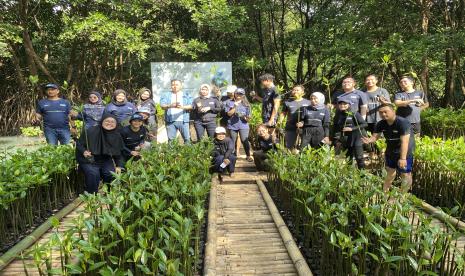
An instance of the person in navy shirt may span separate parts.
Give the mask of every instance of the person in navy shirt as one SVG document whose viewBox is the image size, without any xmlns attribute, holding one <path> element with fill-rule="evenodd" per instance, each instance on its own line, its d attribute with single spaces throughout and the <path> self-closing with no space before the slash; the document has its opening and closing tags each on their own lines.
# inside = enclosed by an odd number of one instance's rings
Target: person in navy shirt
<svg viewBox="0 0 465 276">
<path fill-rule="evenodd" d="M 118 123 L 123 126 L 128 124 L 128 120 L 132 114 L 134 114 L 137 110 L 136 106 L 132 103 L 127 101 L 127 94 L 125 90 L 121 89 L 116 89 L 113 94 L 112 102 L 105 107 L 105 113 L 109 113 L 113 115 L 117 118 Z"/>
<path fill-rule="evenodd" d="M 262 96 L 254 95 L 253 98 L 261 102 L 262 102 L 262 117 L 263 123 L 270 127 L 275 126 L 278 116 L 278 112 L 281 102 L 281 98 L 277 91 L 276 87 L 274 83 L 274 76 L 270 74 L 264 74 L 258 78 L 260 82 L 262 87 Z"/>
<path fill-rule="evenodd" d="M 396 171 L 400 173 L 403 180 L 402 191 L 406 192 L 411 188 L 412 180 L 413 153 L 415 148 L 415 141 L 412 127 L 408 120 L 397 115 L 394 110 L 394 106 L 389 103 L 381 105 L 378 109 L 378 111 L 382 120 L 377 123 L 373 135 L 370 137 L 362 138 L 364 143 L 373 143 L 381 137 L 381 133 L 385 136 L 387 147 L 385 153 L 386 168 L 387 174 L 384 183 L 384 192 L 389 190 L 396 175 Z"/>
<path fill-rule="evenodd" d="M 103 104 L 102 97 L 100 93 L 96 91 L 89 92 L 88 103 L 84 104 L 82 112 L 71 111 L 72 118 L 77 120 L 81 120 L 84 122 L 84 126 L 87 130 L 91 127 L 99 125 L 105 109 L 105 105 Z"/>
<path fill-rule="evenodd" d="M 332 100 L 332 104 L 335 105 L 341 100 L 349 101 L 352 103 L 350 107 L 350 111 L 355 113 L 356 112 L 360 113 L 363 118 L 366 119 L 367 112 L 368 108 L 368 104 L 367 99 L 365 93 L 359 90 L 355 89 L 356 82 L 354 78 L 350 77 L 347 77 L 343 79 L 342 85 L 343 91 L 339 91 L 334 94 Z M 337 112 L 339 111 L 337 108 Z"/>
<path fill-rule="evenodd" d="M 415 135 L 420 135 L 421 131 L 421 121 L 420 112 L 429 107 L 428 99 L 425 93 L 414 89 L 414 82 L 412 78 L 408 76 L 405 76 L 400 79 L 399 86 L 401 87 L 402 91 L 395 93 L 394 103 L 398 106 L 396 113 L 399 116 L 406 118 L 411 124 Z"/>
<path fill-rule="evenodd" d="M 213 138 L 215 133 L 216 125 L 216 120 L 217 114 L 221 112 L 222 106 L 219 100 L 215 97 L 210 97 L 211 89 L 208 84 L 202 84 L 200 87 L 199 96 L 193 100 L 192 107 L 192 111 L 194 119 L 194 125 L 197 137 L 197 141 L 200 141 L 204 135 L 206 130 L 208 137 Z"/>
<path fill-rule="evenodd" d="M 266 161 L 268 158 L 268 152 L 273 150 L 277 150 L 278 139 L 273 133 L 273 135 L 268 132 L 268 127 L 264 124 L 262 124 L 257 127 L 256 131 L 258 135 L 258 143 L 259 145 L 258 149 L 253 151 L 254 162 L 258 171 L 269 171 L 269 166 Z"/>
<path fill-rule="evenodd" d="M 235 170 L 236 157 L 234 153 L 235 148 L 234 143 L 232 139 L 226 136 L 226 129 L 223 127 L 217 127 L 215 130 L 215 137 L 213 141 L 214 147 L 212 153 L 212 161 L 211 172 L 217 172 L 221 182 L 222 180 L 222 174 L 228 170 L 230 177 L 232 177 Z"/>
<path fill-rule="evenodd" d="M 59 88 L 57 84 L 50 83 L 45 86 L 47 98 L 39 101 L 36 108 L 36 121 L 43 120 L 43 128 L 45 137 L 48 144 L 56 145 L 61 144 L 68 144 L 71 138 L 71 134 L 69 125 L 71 106 L 68 101 L 59 97 Z"/>
<path fill-rule="evenodd" d="M 300 120 L 297 124 L 297 127 L 302 128 L 303 126 L 303 135 L 302 139 L 301 148 L 303 149 L 308 146 L 315 148 L 319 148 L 323 144 L 329 144 L 329 137 L 330 113 L 326 107 L 324 103 L 325 99 L 324 95 L 320 92 L 314 92 L 310 97 L 310 105 L 299 110 L 300 114 Z"/>
<path fill-rule="evenodd" d="M 146 146 L 145 142 L 147 134 L 147 128 L 143 124 L 144 117 L 140 114 L 136 113 L 131 116 L 129 121 L 130 125 L 123 127 L 120 131 L 121 136 L 124 142 L 123 152 L 123 156 L 126 162 L 131 158 L 134 160 L 139 160 L 141 155 L 140 154 L 141 149 Z"/>
<path fill-rule="evenodd" d="M 241 88 L 237 88 L 234 95 L 234 100 L 227 100 L 224 105 L 224 109 L 228 116 L 228 122 L 227 127 L 230 131 L 231 140 L 236 141 L 239 133 L 240 138 L 247 156 L 246 160 L 252 163 L 253 159 L 250 152 L 250 145 L 248 139 L 249 131 L 249 127 L 248 120 L 250 119 L 251 111 L 250 105 L 245 96 L 245 90 Z"/>
</svg>

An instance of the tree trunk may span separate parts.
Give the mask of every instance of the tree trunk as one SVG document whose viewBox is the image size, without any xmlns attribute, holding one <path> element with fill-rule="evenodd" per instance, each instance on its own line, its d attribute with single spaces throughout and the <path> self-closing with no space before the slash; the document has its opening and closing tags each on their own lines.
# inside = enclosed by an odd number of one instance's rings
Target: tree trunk
<svg viewBox="0 0 465 276">
<path fill-rule="evenodd" d="M 430 10 L 432 5 L 432 1 L 430 0 L 418 0 L 421 7 L 421 16 L 422 20 L 421 25 L 421 31 L 424 36 L 428 35 L 429 24 L 430 14 Z M 423 91 L 426 95 L 429 95 L 429 62 L 427 54 L 425 54 L 422 58 L 422 69 L 420 73 L 420 80 Z"/>
</svg>

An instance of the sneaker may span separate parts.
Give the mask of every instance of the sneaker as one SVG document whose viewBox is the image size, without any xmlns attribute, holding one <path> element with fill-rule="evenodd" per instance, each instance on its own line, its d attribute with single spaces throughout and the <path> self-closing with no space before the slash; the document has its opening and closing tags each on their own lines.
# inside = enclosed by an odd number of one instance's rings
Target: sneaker
<svg viewBox="0 0 465 276">
<path fill-rule="evenodd" d="M 253 162 L 254 161 L 252 157 L 251 156 L 247 156 L 246 159 L 248 162 Z"/>
</svg>

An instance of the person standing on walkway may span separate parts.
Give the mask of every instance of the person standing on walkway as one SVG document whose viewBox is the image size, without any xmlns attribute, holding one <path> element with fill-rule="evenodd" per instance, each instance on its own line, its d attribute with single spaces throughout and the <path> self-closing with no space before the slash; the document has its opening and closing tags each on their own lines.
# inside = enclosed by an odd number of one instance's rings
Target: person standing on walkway
<svg viewBox="0 0 465 276">
<path fill-rule="evenodd" d="M 102 97 L 100 93 L 96 91 L 91 91 L 89 94 L 88 101 L 83 107 L 82 112 L 71 111 L 73 119 L 80 120 L 84 121 L 84 126 L 87 130 L 91 127 L 99 125 L 105 109 L 105 105 L 103 104 Z"/>
<path fill-rule="evenodd" d="M 219 173 L 220 182 L 222 179 L 222 175 L 225 171 L 229 172 L 231 178 L 235 170 L 236 157 L 234 153 L 235 148 L 234 143 L 232 139 L 226 136 L 226 129 L 223 127 L 217 127 L 215 130 L 215 137 L 213 141 L 214 145 L 214 148 L 212 152 L 212 164 L 211 171 Z"/>
<path fill-rule="evenodd" d="M 401 189 L 404 193 L 410 190 L 412 183 L 412 178 L 413 154 L 415 147 L 415 142 L 413 130 L 411 123 L 406 119 L 400 116 L 396 115 L 393 104 L 387 103 L 381 105 L 378 109 L 381 119 L 376 125 L 373 135 L 369 137 L 362 138 L 365 144 L 376 142 L 381 136 L 382 133 L 386 140 L 385 163 L 387 173 L 384 182 L 383 190 L 386 192 L 389 190 L 396 175 L 399 172 L 403 181 Z"/>
<path fill-rule="evenodd" d="M 360 114 L 360 113 L 351 111 L 350 107 L 352 103 L 346 98 L 341 98 L 338 102 L 338 108 L 339 112 L 337 112 L 334 119 L 333 132 L 333 139 L 337 153 L 346 150 L 346 155 L 352 163 L 354 156 L 355 158 L 359 169 L 365 169 L 365 164 L 363 154 L 363 146 L 362 137 L 366 136 L 364 133 L 367 124 Z"/>
<path fill-rule="evenodd" d="M 292 149 L 296 146 L 296 142 L 299 135 L 299 127 L 296 126 L 299 120 L 299 110 L 306 107 L 310 105 L 310 101 L 303 98 L 305 94 L 305 88 L 301 85 L 297 85 L 293 87 L 292 94 L 293 100 L 285 101 L 283 105 L 283 109 L 280 115 L 280 121 L 284 120 L 284 116 L 287 118 L 285 128 L 285 145 L 287 149 Z"/>
<path fill-rule="evenodd" d="M 411 77 L 407 76 L 403 76 L 400 80 L 399 85 L 402 90 L 395 94 L 394 101 L 395 105 L 398 107 L 396 113 L 397 115 L 407 119 L 411 124 L 415 135 L 419 136 L 421 133 L 421 121 L 420 112 L 429 107 L 429 103 L 426 94 L 422 91 L 416 90 L 414 87 L 414 81 Z"/>
<path fill-rule="evenodd" d="M 228 116 L 229 117 L 227 127 L 229 129 L 231 138 L 234 141 L 236 141 L 237 136 L 240 135 L 240 139 L 246 153 L 246 157 L 247 161 L 252 162 L 253 160 L 250 150 L 250 145 L 248 140 L 249 130 L 249 126 L 248 121 L 250 118 L 251 113 L 251 109 L 250 105 L 245 96 L 245 90 L 241 88 L 237 88 L 234 95 L 234 100 L 229 100 L 225 102 L 224 109 Z"/>
<path fill-rule="evenodd" d="M 222 108 L 222 110 L 220 113 L 220 118 L 221 116 L 220 122 L 220 126 L 227 127 L 227 123 L 229 118 L 224 110 L 224 105 L 227 100 L 233 100 L 234 98 L 234 92 L 236 91 L 237 87 L 236 85 L 228 85 L 226 89 L 226 95 L 219 98 Z"/>
<path fill-rule="evenodd" d="M 329 111 L 325 105 L 325 99 L 324 95 L 320 92 L 313 92 L 310 97 L 310 105 L 299 110 L 301 113 L 300 117 L 300 121 L 296 124 L 298 128 L 303 128 L 303 133 L 301 147 L 302 151 L 305 147 L 309 146 L 313 148 L 318 148 L 325 144 L 329 144 L 329 129 L 331 117 Z"/>
<path fill-rule="evenodd" d="M 47 98 L 39 101 L 36 108 L 36 116 L 35 121 L 43 121 L 43 129 L 46 140 L 48 144 L 55 145 L 59 143 L 63 145 L 69 143 L 71 138 L 71 133 L 69 124 L 71 120 L 70 117 L 71 105 L 68 100 L 59 97 L 59 85 L 52 83 L 48 83 L 45 87 Z"/>
<path fill-rule="evenodd" d="M 253 98 L 261 102 L 262 104 L 262 119 L 263 123 L 270 127 L 275 127 L 278 116 L 278 113 L 281 101 L 281 98 L 277 91 L 276 87 L 274 83 L 274 76 L 270 74 L 266 73 L 259 77 L 259 79 L 262 88 L 261 91 L 262 96 L 256 95 L 255 94 Z"/>
<path fill-rule="evenodd" d="M 208 137 L 213 138 L 215 133 L 216 123 L 216 116 L 220 113 L 222 109 L 220 101 L 215 97 L 210 97 L 210 86 L 207 84 L 202 84 L 199 93 L 199 97 L 195 98 L 192 104 L 193 113 L 194 119 L 194 125 L 197 137 L 197 141 L 200 141 L 204 135 L 206 130 Z"/>
<path fill-rule="evenodd" d="M 163 110 L 165 110 L 165 122 L 167 133 L 169 143 L 170 142 L 176 139 L 177 131 L 180 132 L 182 137 L 185 144 L 190 144 L 189 112 L 192 108 L 192 102 L 193 100 L 189 93 L 182 91 L 182 82 L 174 78 L 171 82 L 171 92 L 163 94 L 160 99 L 160 105 Z"/>
<path fill-rule="evenodd" d="M 132 103 L 127 100 L 127 92 L 122 89 L 116 89 L 113 94 L 112 102 L 105 107 L 105 112 L 114 115 L 117 119 L 118 123 L 123 126 L 128 124 L 128 120 L 132 114 L 134 114 L 137 110 L 136 106 Z"/>
<path fill-rule="evenodd" d="M 123 166 L 122 152 L 124 143 L 118 130 L 117 118 L 109 113 L 103 115 L 102 120 L 100 124 L 92 127 L 82 133 L 76 143 L 76 159 L 85 176 L 85 191 L 89 193 L 97 193 L 100 181 L 102 178 L 104 183 L 110 183 L 113 179 L 112 172 L 120 173 Z"/>
</svg>

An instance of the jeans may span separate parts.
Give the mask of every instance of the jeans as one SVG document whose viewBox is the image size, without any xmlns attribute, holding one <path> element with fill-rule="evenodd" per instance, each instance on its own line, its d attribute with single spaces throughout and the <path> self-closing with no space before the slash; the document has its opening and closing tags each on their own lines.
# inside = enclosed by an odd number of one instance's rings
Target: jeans
<svg viewBox="0 0 465 276">
<path fill-rule="evenodd" d="M 69 144 L 71 138 L 71 134 L 69 129 L 63 128 L 56 128 L 44 127 L 44 133 L 47 143 L 53 145 L 58 145 L 58 142 L 63 145 L 65 144 Z"/>
<path fill-rule="evenodd" d="M 249 130 L 250 129 L 242 129 L 238 130 L 230 130 L 230 133 L 231 139 L 235 142 L 237 138 L 238 132 L 242 143 L 247 156 L 250 156 L 250 145 L 248 140 Z"/>
<path fill-rule="evenodd" d="M 114 179 L 112 174 L 115 170 L 113 159 L 109 158 L 95 163 L 89 164 L 90 163 L 79 164 L 84 173 L 85 177 L 85 190 L 89 193 L 97 193 L 99 184 L 102 178 L 104 183 L 109 183 Z"/>
<path fill-rule="evenodd" d="M 230 164 L 228 164 L 225 168 L 221 168 L 221 166 L 220 166 L 223 162 L 224 158 L 225 159 L 223 155 L 219 155 L 213 158 L 212 163 L 212 172 L 215 172 L 222 173 L 226 170 L 227 170 L 231 173 L 233 173 L 235 171 L 235 167 L 236 159 L 237 159 L 235 155 L 231 154 L 228 159 L 230 160 Z"/>
<path fill-rule="evenodd" d="M 213 138 L 215 133 L 216 124 L 215 120 L 207 122 L 198 121 L 194 121 L 194 126 L 196 133 L 197 137 L 197 141 L 200 141 L 204 135 L 205 131 L 206 130 L 208 137 Z"/>
<path fill-rule="evenodd" d="M 166 123 L 166 127 L 168 139 L 169 143 L 170 142 L 176 139 L 176 135 L 178 130 L 180 131 L 182 137 L 185 144 L 189 144 L 190 143 L 189 122 L 175 121 L 174 122 Z"/>
</svg>

